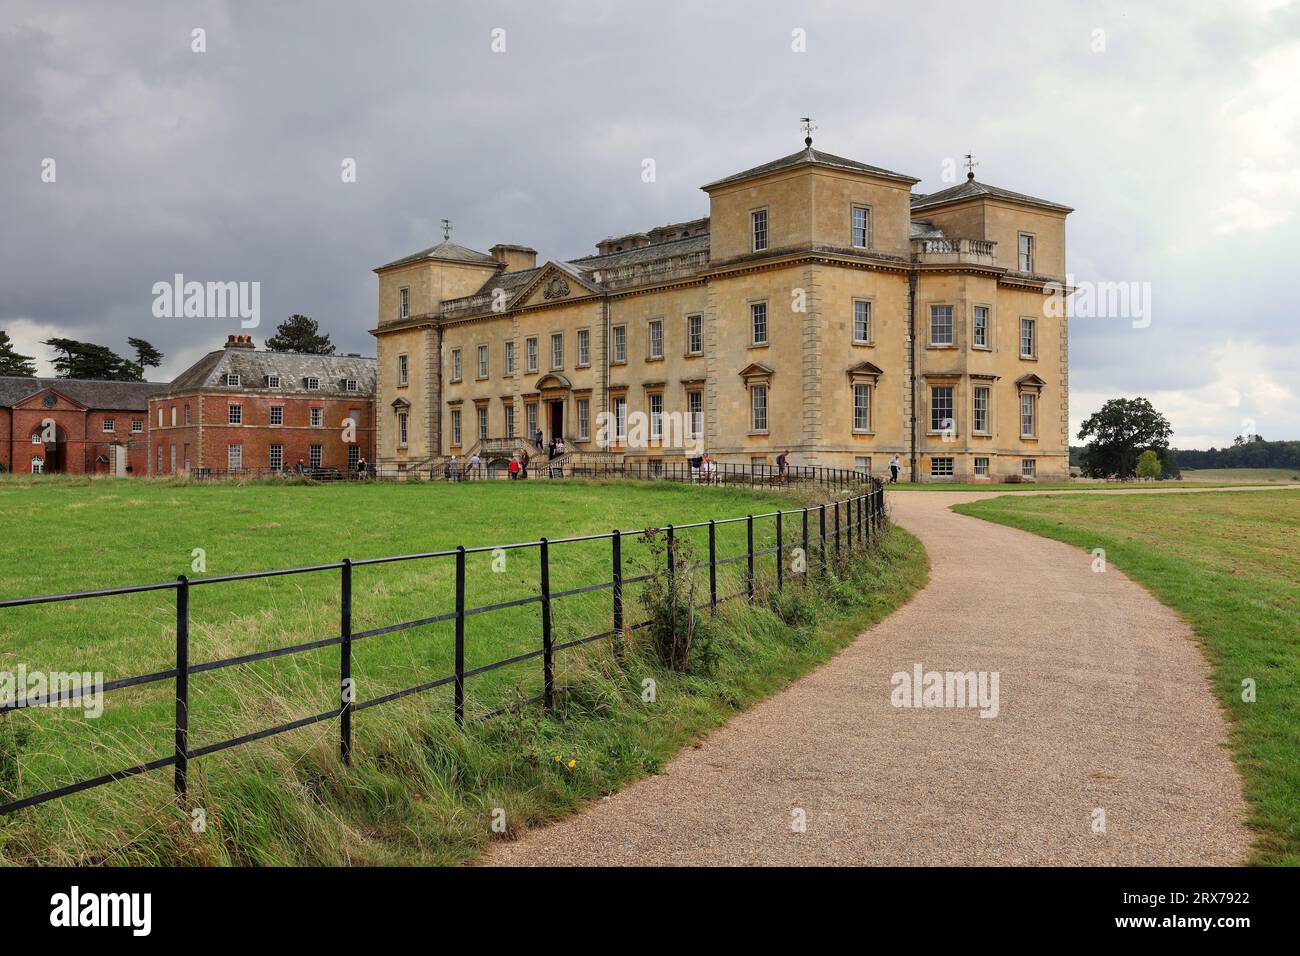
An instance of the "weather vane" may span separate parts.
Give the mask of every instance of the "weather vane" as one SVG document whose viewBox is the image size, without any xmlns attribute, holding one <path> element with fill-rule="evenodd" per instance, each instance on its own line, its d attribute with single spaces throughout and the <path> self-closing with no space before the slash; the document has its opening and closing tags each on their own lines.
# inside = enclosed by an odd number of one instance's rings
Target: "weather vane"
<svg viewBox="0 0 1300 956">
<path fill-rule="evenodd" d="M 964 155 L 965 161 L 964 165 L 966 166 L 968 173 L 967 177 L 969 181 L 974 179 L 974 169 L 979 163 L 973 160 L 972 154 L 968 153 Z"/>
<path fill-rule="evenodd" d="M 448 241 L 449 239 L 452 226 L 449 219 L 443 218 L 441 221 L 444 234 L 444 241 Z"/>
<path fill-rule="evenodd" d="M 817 128 L 813 123 L 810 117 L 801 117 L 801 127 L 805 133 L 805 144 L 810 147 L 812 144 L 812 134 Z"/>
</svg>

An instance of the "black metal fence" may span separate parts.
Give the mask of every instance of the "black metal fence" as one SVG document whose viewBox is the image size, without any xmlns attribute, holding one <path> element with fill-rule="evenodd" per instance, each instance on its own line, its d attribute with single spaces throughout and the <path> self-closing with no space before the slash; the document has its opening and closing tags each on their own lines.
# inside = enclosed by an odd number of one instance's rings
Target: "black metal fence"
<svg viewBox="0 0 1300 956">
<path fill-rule="evenodd" d="M 710 474 L 685 466 L 654 468 L 647 463 L 640 467 L 612 467 L 591 473 L 581 469 L 553 476 L 573 478 L 649 478 L 734 485 L 786 487 L 806 482 L 853 492 L 846 497 L 807 507 L 632 531 L 622 531 L 391 556 L 200 578 L 180 575 L 175 581 L 0 601 L 0 610 L 162 591 L 175 591 L 175 666 L 164 670 L 107 681 L 93 691 L 103 693 L 169 681 L 175 685 L 174 734 L 172 753 L 136 765 L 0 804 L 1 815 L 156 770 L 173 767 L 175 794 L 185 796 L 190 761 L 324 721 L 339 719 L 341 761 L 350 763 L 354 713 L 450 684 L 456 724 L 465 723 L 465 682 L 473 677 L 541 658 L 543 692 L 513 706 L 554 705 L 556 653 L 589 643 L 620 636 L 648 625 L 651 621 L 628 622 L 625 588 L 652 579 L 653 573 L 627 575 L 622 544 L 629 535 L 665 535 L 668 573 L 674 573 L 678 535 L 692 529 L 707 529 L 707 559 L 691 564 L 688 570 L 708 570 L 708 598 L 695 607 L 715 611 L 720 603 L 737 598 L 755 599 L 759 558 L 775 555 L 775 586 L 779 591 L 792 573 L 785 568 L 786 552 L 800 547 L 806 568 L 797 577 L 828 568 L 832 561 L 877 542 L 887 520 L 883 483 L 862 472 L 795 465 L 783 471 L 756 466 L 720 465 Z M 190 598 L 192 589 L 232 582 L 335 572 L 339 575 L 339 633 L 329 637 L 201 663 L 190 662 Z M 190 745 L 190 677 L 329 647 L 339 647 L 339 705 L 326 711 L 195 748 Z M 365 630 L 353 630 L 353 569 L 401 562 L 454 561 L 455 605 L 452 611 Z M 354 645 L 359 641 L 444 622 L 455 622 L 455 672 L 362 701 L 355 700 L 352 666 Z M 471 668 L 465 667 L 465 621 L 469 617 L 530 605 L 540 607 L 540 647 Z M 465 591 L 467 554 L 536 551 L 540 576 L 539 594 L 467 608 Z M 551 588 L 552 553 L 556 546 L 608 540 L 611 578 L 558 591 Z M 553 605 L 559 600 L 600 591 L 610 592 L 609 629 L 557 643 L 553 634 Z M 90 692 L 83 688 L 51 693 L 42 698 L 0 702 L 0 717 L 19 709 L 71 703 Z M 743 554 L 719 555 L 717 543 L 718 528 L 744 523 L 747 545 Z M 718 569 L 744 561 L 743 588 L 734 593 L 719 595 Z M 755 523 L 772 522 L 774 545 L 755 547 Z M 513 708 L 503 706 L 476 719 L 486 720 Z"/>
</svg>

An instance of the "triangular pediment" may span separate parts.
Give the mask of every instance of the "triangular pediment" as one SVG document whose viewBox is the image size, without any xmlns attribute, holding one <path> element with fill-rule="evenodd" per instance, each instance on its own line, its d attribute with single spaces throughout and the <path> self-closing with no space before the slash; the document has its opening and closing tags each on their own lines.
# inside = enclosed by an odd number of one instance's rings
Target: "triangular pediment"
<svg viewBox="0 0 1300 956">
<path fill-rule="evenodd" d="M 79 410 L 85 410 L 87 406 L 71 398 L 52 387 L 46 387 L 15 404 L 14 409 L 64 409 L 71 408 Z"/>
<path fill-rule="evenodd" d="M 1029 373 L 1016 380 L 1016 386 L 1022 388 L 1041 388 L 1047 385 L 1046 381 L 1042 379 L 1034 373 Z"/>
<path fill-rule="evenodd" d="M 747 381 L 752 379 L 757 380 L 770 378 L 775 373 L 773 369 L 761 363 L 751 363 L 738 373 L 741 377 Z"/>
<path fill-rule="evenodd" d="M 532 280 L 519 290 L 509 303 L 508 308 L 512 309 L 527 306 L 554 305 L 602 294 L 604 289 L 589 276 L 566 263 L 549 261 Z"/>
<path fill-rule="evenodd" d="M 846 371 L 851 378 L 875 378 L 883 374 L 883 370 L 869 361 L 863 361 L 851 367 Z"/>
</svg>

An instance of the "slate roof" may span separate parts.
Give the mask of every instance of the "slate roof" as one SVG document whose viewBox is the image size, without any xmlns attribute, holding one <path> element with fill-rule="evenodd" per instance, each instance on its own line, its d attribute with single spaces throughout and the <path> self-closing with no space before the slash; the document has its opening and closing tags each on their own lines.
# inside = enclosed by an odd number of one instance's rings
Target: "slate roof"
<svg viewBox="0 0 1300 956">
<path fill-rule="evenodd" d="M 647 245 L 637 248 L 604 255 L 596 254 L 567 260 L 572 266 L 585 272 L 627 265 L 641 264 L 673 256 L 709 250 L 710 233 L 706 232 L 683 239 L 678 239 Z"/>
<path fill-rule="evenodd" d="M 1074 212 L 1071 207 L 993 186 L 968 178 L 964 183 L 927 195 L 920 194 L 912 196 L 911 209 L 914 211 L 973 198 L 986 197 L 1035 206 L 1061 212 Z"/>
<path fill-rule="evenodd" d="M 489 278 L 474 295 L 481 295 L 488 294 L 499 288 L 511 293 L 526 284 L 542 270 L 545 266 L 539 266 L 533 268 L 511 272 L 503 272 Z"/>
<path fill-rule="evenodd" d="M 809 144 L 805 149 L 778 159 L 743 171 L 705 185 L 701 188 L 706 191 L 724 185 L 787 169 L 808 165 L 819 166 L 854 171 L 897 180 L 911 184 L 919 182 L 918 178 L 905 174 L 891 171 L 813 149 Z"/>
<path fill-rule="evenodd" d="M 445 241 L 436 245 L 378 267 L 373 271 L 378 271 L 396 266 L 427 260 L 461 262 L 486 265 L 495 265 L 499 262 L 489 254 L 476 251 L 449 241 Z"/>
<path fill-rule="evenodd" d="M 147 411 L 149 397 L 168 390 L 165 383 L 111 381 L 16 377 L 0 377 L 0 407 L 11 407 L 44 390 L 50 388 L 89 409 Z"/>
<path fill-rule="evenodd" d="M 266 388 L 266 376 L 277 375 L 281 378 L 280 388 L 270 390 L 275 394 L 311 396 L 373 397 L 376 390 L 376 358 L 275 352 L 241 348 L 224 348 L 208 354 L 176 378 L 165 391 L 172 393 L 200 388 L 226 388 L 223 377 L 228 374 L 239 374 L 243 391 Z M 305 380 L 311 376 L 320 380 L 320 390 L 307 390 Z M 355 379 L 359 385 L 356 392 L 347 392 L 344 383 L 346 379 Z"/>
</svg>

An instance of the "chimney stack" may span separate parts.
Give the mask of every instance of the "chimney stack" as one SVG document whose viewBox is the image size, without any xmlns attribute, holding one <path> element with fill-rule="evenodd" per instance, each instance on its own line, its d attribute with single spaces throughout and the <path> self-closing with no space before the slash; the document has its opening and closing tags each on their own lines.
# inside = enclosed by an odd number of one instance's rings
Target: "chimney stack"
<svg viewBox="0 0 1300 956">
<path fill-rule="evenodd" d="M 512 272 L 536 268 L 537 251 L 528 246 L 505 244 L 498 244 L 491 247 L 489 252 L 492 257 L 505 266 L 503 271 Z"/>
<path fill-rule="evenodd" d="M 250 349 L 255 349 L 251 335 L 242 335 L 230 334 L 224 347 L 227 349 L 235 348 Z"/>
</svg>

